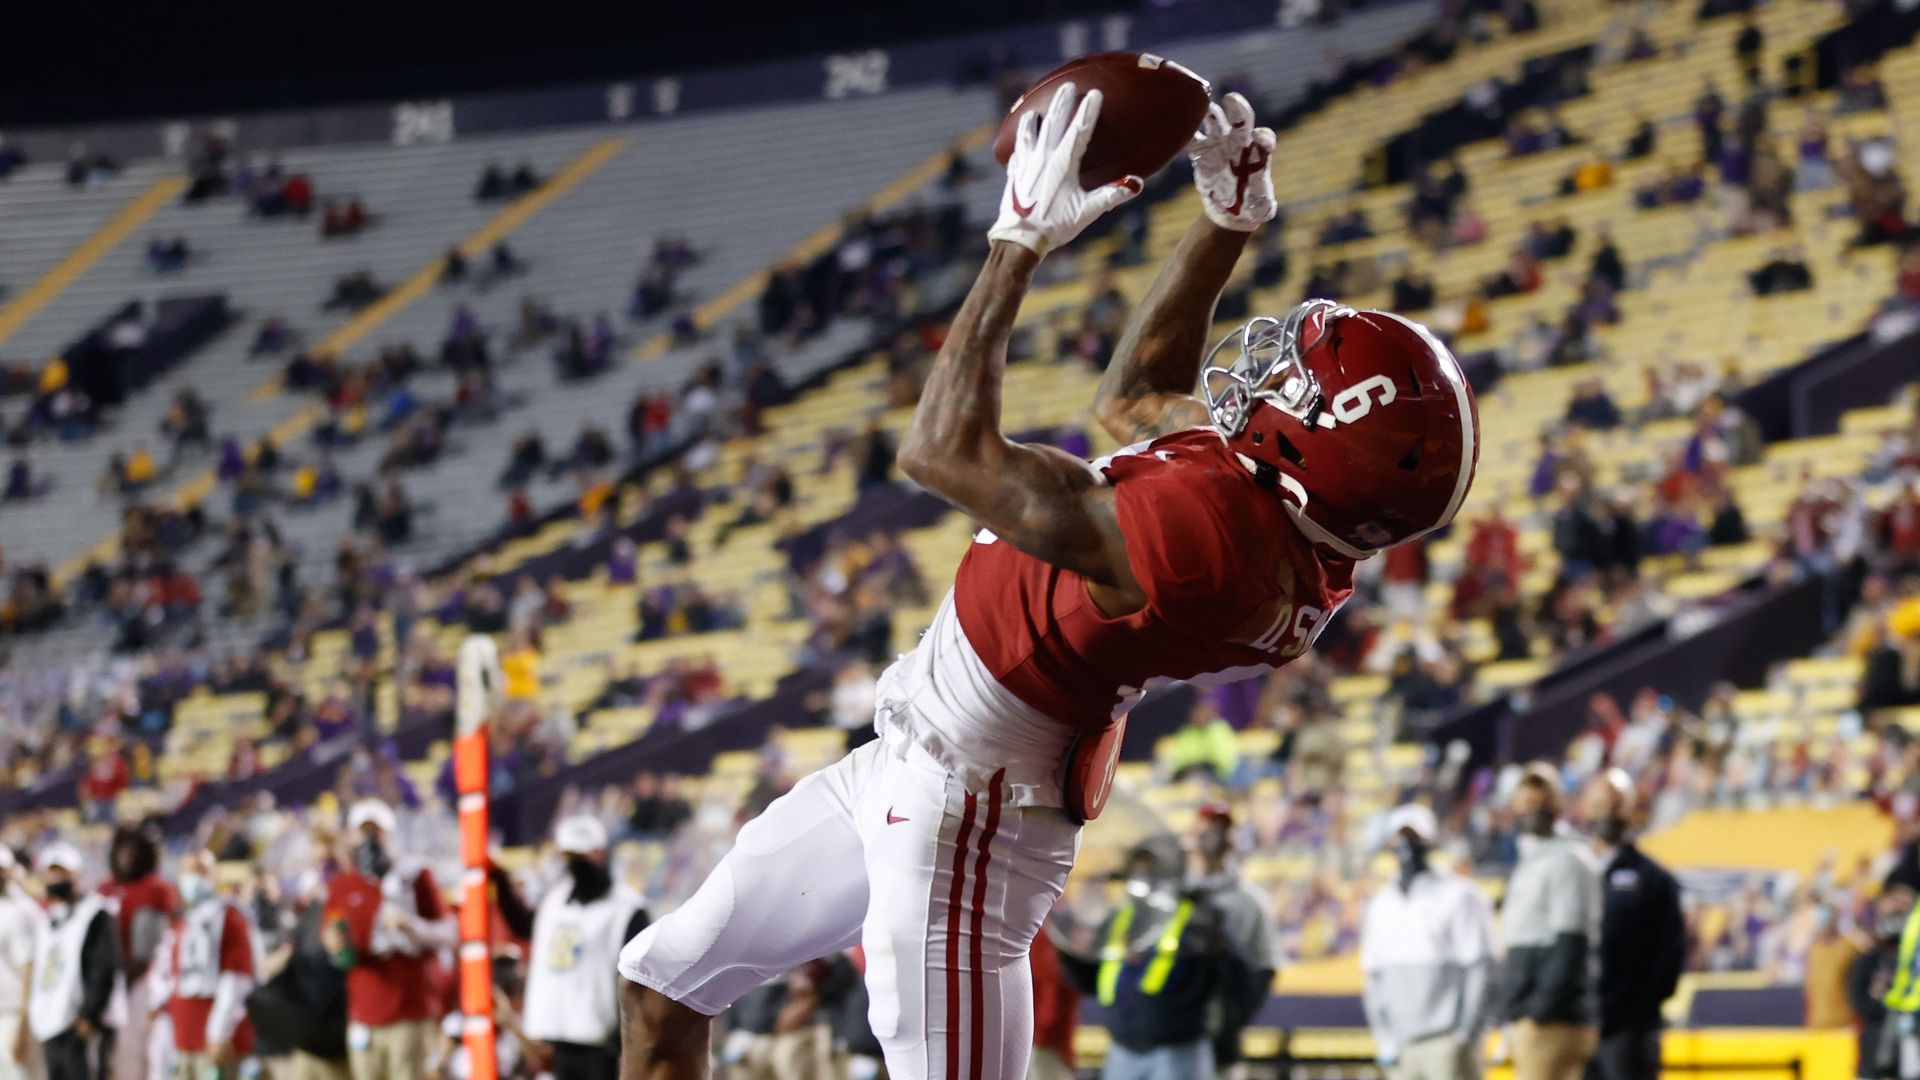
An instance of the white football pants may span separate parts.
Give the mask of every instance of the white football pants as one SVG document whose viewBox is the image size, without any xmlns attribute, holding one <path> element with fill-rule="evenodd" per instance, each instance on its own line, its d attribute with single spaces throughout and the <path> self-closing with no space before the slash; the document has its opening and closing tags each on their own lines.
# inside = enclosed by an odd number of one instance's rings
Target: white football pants
<svg viewBox="0 0 1920 1080">
<path fill-rule="evenodd" d="M 741 829 L 736 844 L 691 899 L 627 943 L 619 962 L 620 974 L 703 1014 L 716 1015 L 749 990 L 798 966 L 859 944 L 864 947 L 872 1026 L 894 1080 L 1023 1080 L 1034 1037 L 1028 948 L 1063 888 L 1078 847 L 1078 828 L 1059 809 L 1005 806 L 998 775 L 985 791 L 968 792 L 921 748 L 882 740 L 869 743 L 801 782 Z"/>
</svg>

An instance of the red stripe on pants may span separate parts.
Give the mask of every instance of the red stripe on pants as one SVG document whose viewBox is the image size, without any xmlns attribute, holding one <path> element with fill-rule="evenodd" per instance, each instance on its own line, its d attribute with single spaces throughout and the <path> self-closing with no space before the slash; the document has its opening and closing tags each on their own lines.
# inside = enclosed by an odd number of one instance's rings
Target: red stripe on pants
<svg viewBox="0 0 1920 1080">
<path fill-rule="evenodd" d="M 951 871 L 952 881 L 950 890 L 946 948 L 947 1028 L 947 1066 L 945 1075 L 950 1078 L 958 1077 L 960 1069 L 960 1022 L 959 953 L 967 846 L 973 829 L 977 808 L 977 797 L 971 793 L 966 793 L 963 818 L 955 843 L 955 854 Z"/>
<path fill-rule="evenodd" d="M 980 839 L 973 884 L 971 940 L 971 999 L 973 1020 L 970 1075 L 973 1080 L 979 1080 L 983 1075 L 983 1047 L 985 1018 L 982 921 L 986 896 L 986 876 L 990 844 L 997 831 L 1001 810 L 1003 769 L 994 775 L 989 785 L 987 815 Z"/>
</svg>

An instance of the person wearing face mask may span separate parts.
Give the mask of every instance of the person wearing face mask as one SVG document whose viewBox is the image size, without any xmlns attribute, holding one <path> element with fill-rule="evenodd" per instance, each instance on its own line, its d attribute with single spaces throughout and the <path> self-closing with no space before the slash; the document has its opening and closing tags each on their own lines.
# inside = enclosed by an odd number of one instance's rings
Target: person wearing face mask
<svg viewBox="0 0 1920 1080">
<path fill-rule="evenodd" d="M 355 803 L 348 814 L 348 833 L 358 839 L 350 854 L 353 868 L 330 881 L 321 932 L 323 943 L 336 964 L 346 971 L 349 1062 L 353 1080 L 416 1080 L 423 1075 L 437 1029 L 435 1003 L 431 998 L 432 975 L 440 953 L 456 944 L 456 927 L 429 868 L 394 855 L 390 847 L 398 824 L 392 808 L 372 797 Z"/>
<path fill-rule="evenodd" d="M 1225 940 L 1240 956 L 1247 970 L 1246 993 L 1223 996 L 1213 1035 L 1215 1068 L 1223 1074 L 1241 1060 L 1241 1034 L 1269 994 L 1278 965 L 1271 915 L 1267 905 L 1242 881 L 1234 865 L 1234 822 L 1229 805 L 1217 802 L 1201 806 L 1185 843 L 1188 888 L 1202 896 L 1218 911 Z"/>
<path fill-rule="evenodd" d="M 1563 795 L 1558 773 L 1550 763 L 1529 764 L 1516 784 L 1510 807 L 1519 830 L 1520 855 L 1504 894 L 1502 929 L 1506 956 L 1500 990 L 1501 1018 L 1510 1025 L 1510 1046 L 1516 1080 L 1580 1080 L 1598 1044 L 1599 992 L 1597 956 L 1601 919 L 1599 875 L 1589 845 L 1561 822 Z"/>
<path fill-rule="evenodd" d="M 1847 994 L 1858 1029 L 1856 1076 L 1861 1080 L 1876 1080 L 1897 1075 L 1898 1025 L 1888 1023 L 1890 993 L 1900 969 L 1901 945 L 1908 919 L 1915 906 L 1915 892 L 1902 884 L 1884 888 L 1873 904 L 1873 941 L 1870 949 L 1855 959 L 1847 973 Z"/>
<path fill-rule="evenodd" d="M 80 852 L 65 842 L 53 842 L 39 853 L 36 864 L 47 901 L 48 926 L 39 939 L 33 963 L 34 982 L 27 1008 L 29 1026 L 41 1045 L 49 1080 L 104 1080 L 112 1074 L 115 1034 L 124 1021 L 125 1003 L 117 929 L 110 901 L 98 893 L 79 891 L 83 862 Z"/>
<path fill-rule="evenodd" d="M 1601 869 L 1603 897 L 1599 957 L 1599 1002 L 1600 1040 L 1587 1076 L 1593 1080 L 1635 1080 L 1658 1075 L 1661 1061 L 1662 1004 L 1675 993 L 1687 953 L 1687 936 L 1679 881 L 1632 842 L 1638 815 L 1637 790 L 1625 771 L 1608 768 L 1586 789 L 1583 806 L 1587 832 Z"/>
<path fill-rule="evenodd" d="M 245 1014 L 245 1000 L 255 983 L 251 927 L 238 909 L 218 895 L 215 884 L 216 861 L 209 851 L 192 852 L 182 862 L 177 887 L 185 912 L 172 940 L 168 969 L 173 989 L 167 1004 L 176 1050 L 176 1075 L 182 1080 L 225 1080 L 236 1075 L 240 1063 L 252 1050 L 252 1031 Z"/>
<path fill-rule="evenodd" d="M 41 1075 L 40 1051 L 27 1023 L 27 1006 L 33 982 L 35 950 L 48 922 L 44 912 L 24 893 L 14 879 L 18 867 L 12 850 L 0 844 L 0 1080 L 34 1080 Z"/>
<path fill-rule="evenodd" d="M 565 861 L 566 875 L 549 889 L 535 911 L 528 967 L 523 1024 L 527 1037 L 547 1044 L 551 1050 L 554 1080 L 615 1080 L 619 1070 L 617 961 L 623 945 L 648 926 L 649 918 L 638 893 L 613 879 L 608 864 L 608 834 L 599 820 L 582 815 L 564 818 L 555 826 L 555 844 Z"/>
<path fill-rule="evenodd" d="M 1438 824 L 1430 808 L 1408 803 L 1392 810 L 1386 820 L 1386 844 L 1398 863 L 1395 884 L 1376 891 L 1368 902 L 1362 925 L 1360 960 L 1364 977 L 1363 1004 L 1380 1063 L 1391 1080 L 1473 1080 L 1481 1075 L 1480 1048 L 1489 1015 L 1496 954 L 1491 902 L 1473 882 L 1431 859 L 1438 840 Z"/>
<path fill-rule="evenodd" d="M 1101 1073 L 1103 1080 L 1193 1080 L 1214 1076 L 1211 1019 L 1224 1001 L 1246 994 L 1251 975 L 1244 960 L 1227 940 L 1220 911 L 1200 892 L 1183 886 L 1179 843 L 1170 836 L 1139 844 L 1127 857 L 1122 875 L 1126 898 L 1109 917 L 1097 938 L 1102 944 L 1096 957 L 1077 956 L 1058 940 L 1062 968 L 1081 991 L 1097 997 L 1113 1040 Z"/>
</svg>

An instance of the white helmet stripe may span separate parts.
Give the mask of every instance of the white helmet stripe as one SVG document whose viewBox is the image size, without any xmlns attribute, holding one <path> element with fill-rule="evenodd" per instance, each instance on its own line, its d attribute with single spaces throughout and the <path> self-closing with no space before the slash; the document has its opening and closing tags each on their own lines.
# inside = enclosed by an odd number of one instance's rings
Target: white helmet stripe
<svg viewBox="0 0 1920 1080">
<path fill-rule="evenodd" d="M 1457 514 L 1471 485 L 1476 465 L 1476 435 L 1473 404 L 1463 371 L 1456 357 L 1426 326 L 1394 313 L 1382 311 L 1377 313 L 1396 320 L 1416 332 L 1443 362 L 1440 367 L 1455 395 L 1461 427 L 1461 457 L 1454 489 L 1445 512 L 1433 525 L 1408 539 L 1428 534 L 1452 522 Z"/>
</svg>

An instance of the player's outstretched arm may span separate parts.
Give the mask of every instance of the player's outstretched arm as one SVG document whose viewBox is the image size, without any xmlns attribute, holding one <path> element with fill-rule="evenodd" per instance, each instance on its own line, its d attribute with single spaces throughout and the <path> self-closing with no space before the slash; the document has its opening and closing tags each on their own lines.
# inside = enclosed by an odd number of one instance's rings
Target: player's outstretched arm
<svg viewBox="0 0 1920 1080">
<path fill-rule="evenodd" d="M 995 241 L 979 277 L 954 319 L 898 452 L 898 465 L 909 478 L 946 500 L 1022 551 L 1102 584 L 1118 585 L 1132 581 L 1107 494 L 1090 464 L 1051 447 L 1011 442 L 1001 431 L 1001 390 L 1008 338 L 1040 257 L 1012 242 Z"/>
<path fill-rule="evenodd" d="M 1252 110 L 1245 98 L 1234 92 L 1212 107 L 1190 150 L 1204 212 L 1186 234 L 1131 319 L 1098 388 L 1093 406 L 1095 417 L 1112 436 L 1126 445 L 1206 422 L 1206 409 L 1193 393 L 1219 298 L 1252 232 L 1272 218 L 1277 208 L 1268 164 L 1275 142 L 1272 130 L 1254 127 Z"/>
<path fill-rule="evenodd" d="M 1088 192 L 1078 181 L 1080 160 L 1099 114 L 1101 95 L 1095 90 L 1076 103 L 1074 86 L 1064 83 L 1042 118 L 1030 116 L 1020 129 L 998 220 L 989 232 L 992 243 L 986 263 L 947 333 L 897 457 L 903 473 L 982 523 L 1004 541 L 1043 560 L 1086 576 L 1097 585 L 1126 589 L 1134 587 L 1107 490 L 1087 463 L 1053 448 L 1012 442 L 1001 431 L 1001 392 L 1009 337 L 1038 263 L 1045 254 L 1079 234 L 1095 217 L 1137 194 L 1140 184 L 1135 176 Z"/>
</svg>

